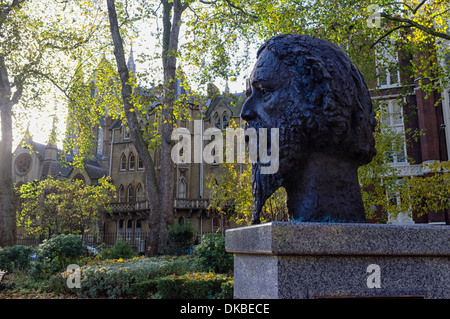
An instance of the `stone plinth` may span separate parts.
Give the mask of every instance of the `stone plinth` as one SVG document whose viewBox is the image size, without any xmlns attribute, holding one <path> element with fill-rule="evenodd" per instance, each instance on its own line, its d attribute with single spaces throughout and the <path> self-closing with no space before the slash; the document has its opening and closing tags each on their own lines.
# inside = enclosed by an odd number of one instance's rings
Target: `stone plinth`
<svg viewBox="0 0 450 319">
<path fill-rule="evenodd" d="M 245 299 L 294 299 L 344 297 L 395 297 L 450 298 L 450 226 L 411 225 L 405 226 L 395 225 L 361 224 L 273 222 L 266 224 L 226 230 L 226 250 L 234 254 L 234 298 Z"/>
</svg>

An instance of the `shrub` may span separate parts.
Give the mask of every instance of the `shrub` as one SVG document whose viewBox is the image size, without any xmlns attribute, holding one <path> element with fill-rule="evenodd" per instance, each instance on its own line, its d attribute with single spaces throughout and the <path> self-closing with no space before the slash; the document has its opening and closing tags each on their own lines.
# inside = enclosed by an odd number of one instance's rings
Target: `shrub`
<svg viewBox="0 0 450 319">
<path fill-rule="evenodd" d="M 233 299 L 234 291 L 234 280 L 229 280 L 221 284 L 222 294 L 223 299 Z"/>
<path fill-rule="evenodd" d="M 86 248 L 83 244 L 81 236 L 72 234 L 67 235 L 57 235 L 48 240 L 44 240 L 44 242 L 37 247 L 37 259 L 30 270 L 29 275 L 36 280 L 48 278 L 59 271 L 64 270 L 66 266 L 77 261 L 78 258 L 86 253 Z"/>
<path fill-rule="evenodd" d="M 104 261 L 95 265 L 85 266 L 81 268 L 81 289 L 74 289 L 70 292 L 79 294 L 79 296 L 95 298 L 104 296 L 111 298 L 137 296 L 141 298 L 145 298 L 154 293 L 154 290 L 150 289 L 152 284 L 149 281 L 172 274 L 180 275 L 192 271 L 198 271 L 198 267 L 193 256 L 170 257 L 162 256 L 149 258 L 145 257 L 136 257 L 130 260 L 121 260 L 123 259 Z M 64 274 L 59 275 L 64 277 Z"/>
<path fill-rule="evenodd" d="M 12 263 L 3 251 L 4 250 L 0 248 L 0 270 L 9 271 L 7 272 L 11 272 L 13 271 L 13 267 Z"/>
<path fill-rule="evenodd" d="M 167 233 L 167 254 L 178 255 L 187 254 L 191 248 L 193 241 L 194 234 L 194 230 L 189 220 L 184 224 L 174 224 L 169 226 Z"/>
<path fill-rule="evenodd" d="M 233 271 L 233 267 L 234 263 L 232 254 L 226 252 L 225 247 L 225 238 L 217 234 L 207 234 L 202 236 L 201 243 L 195 247 L 195 253 L 199 256 L 200 260 L 200 264 L 203 266 L 205 271 L 213 271 L 217 273 L 229 273 Z"/>
<path fill-rule="evenodd" d="M 132 258 L 136 256 L 136 254 L 130 244 L 126 242 L 121 241 L 117 241 L 114 245 L 109 248 L 105 248 L 102 253 L 102 257 L 105 259 L 120 259 L 118 258 L 128 259 Z"/>
<path fill-rule="evenodd" d="M 134 291 L 134 295 L 138 298 L 141 299 L 145 299 L 150 297 L 156 293 L 157 291 L 157 286 L 158 280 L 149 280 L 147 281 L 135 283 L 131 289 Z"/>
<path fill-rule="evenodd" d="M 182 276 L 172 275 L 157 279 L 157 290 L 161 297 L 165 299 L 203 299 L 220 298 L 222 295 L 222 284 L 229 280 L 227 276 L 222 274 L 204 273 L 188 273 Z"/>
<path fill-rule="evenodd" d="M 73 234 L 63 235 L 54 236 L 48 240 L 44 240 L 44 242 L 38 246 L 38 257 L 45 258 L 51 260 L 56 260 L 61 269 L 73 262 L 82 255 L 86 253 L 86 248 L 83 244 L 82 238 L 78 235 Z"/>
<path fill-rule="evenodd" d="M 68 288 L 67 283 L 67 277 L 56 274 L 49 279 L 48 284 L 47 290 L 48 290 L 55 294 L 61 295 L 70 293 L 70 288 Z"/>
<path fill-rule="evenodd" d="M 15 245 L 15 246 L 0 248 L 0 269 L 10 272 L 27 270 L 30 266 L 30 257 L 34 252 L 34 248 L 26 246 L 19 245 Z"/>
</svg>

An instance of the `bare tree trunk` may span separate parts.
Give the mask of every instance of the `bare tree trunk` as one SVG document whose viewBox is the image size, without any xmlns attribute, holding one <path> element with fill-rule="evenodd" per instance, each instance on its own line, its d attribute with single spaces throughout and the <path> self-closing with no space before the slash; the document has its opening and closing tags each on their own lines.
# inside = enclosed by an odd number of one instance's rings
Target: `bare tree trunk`
<svg viewBox="0 0 450 319">
<path fill-rule="evenodd" d="M 164 232 L 173 219 L 174 173 L 174 164 L 171 160 L 171 151 L 172 145 L 171 136 L 173 128 L 173 108 L 176 97 L 175 92 L 178 42 L 181 20 L 181 15 L 188 5 L 182 5 L 180 0 L 169 1 L 162 0 L 163 8 L 163 48 L 162 57 L 164 72 L 164 104 L 162 108 L 161 135 L 161 161 L 159 179 L 159 183 L 156 182 L 155 168 L 147 148 L 143 140 L 135 113 L 129 110 L 133 108 L 130 102 L 132 91 L 129 81 L 129 73 L 126 65 L 123 47 L 118 26 L 114 0 L 107 1 L 112 36 L 115 48 L 114 52 L 122 85 L 122 96 L 132 140 L 143 161 L 147 175 L 147 194 L 151 205 L 150 230 L 153 234 L 150 245 L 155 248 L 155 253 L 160 253 L 165 244 Z"/>
<path fill-rule="evenodd" d="M 164 103 L 162 111 L 161 146 L 160 188 L 161 190 L 161 209 L 165 216 L 161 220 L 161 228 L 166 229 L 173 221 L 174 176 L 174 163 L 170 160 L 172 144 L 171 137 L 173 129 L 173 109 L 176 98 L 176 76 L 177 58 L 179 35 L 182 14 L 188 5 L 183 6 L 180 0 L 174 0 L 172 3 L 167 0 L 163 0 L 163 39 L 162 60 L 164 72 Z M 171 12 L 173 8 L 173 19 Z"/>
<path fill-rule="evenodd" d="M 114 45 L 114 54 L 116 59 L 118 70 L 122 85 L 121 95 L 123 100 L 125 113 L 127 120 L 131 138 L 136 148 L 138 153 L 144 164 L 146 183 L 147 198 L 150 206 L 149 226 L 150 232 L 150 255 L 155 255 L 161 253 L 162 248 L 160 244 L 163 236 L 163 228 L 161 228 L 162 211 L 159 203 L 160 193 L 157 182 L 154 163 L 147 146 L 142 136 L 137 117 L 131 102 L 132 88 L 129 82 L 129 71 L 126 64 L 124 51 L 119 29 L 115 7 L 114 0 L 108 0 L 107 3 L 110 23 L 110 27 Z"/>
<path fill-rule="evenodd" d="M 2 101 L 1 106 L 0 104 L 1 112 L 2 140 L 0 144 L 0 246 L 11 246 L 15 244 L 16 226 L 16 215 L 14 201 L 12 170 L 12 119 L 10 107 Z"/>
<path fill-rule="evenodd" d="M 15 244 L 16 228 L 15 195 L 13 189 L 12 160 L 12 107 L 18 100 L 22 92 L 20 85 L 12 97 L 11 86 L 3 57 L 0 57 L 0 105 L 1 127 L 0 158 L 0 246 L 11 246 Z"/>
</svg>

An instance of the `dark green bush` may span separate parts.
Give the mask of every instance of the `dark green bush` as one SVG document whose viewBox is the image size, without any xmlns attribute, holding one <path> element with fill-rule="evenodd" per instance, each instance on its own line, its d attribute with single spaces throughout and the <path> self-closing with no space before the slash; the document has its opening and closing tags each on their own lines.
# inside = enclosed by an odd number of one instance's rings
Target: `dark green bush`
<svg viewBox="0 0 450 319">
<path fill-rule="evenodd" d="M 37 247 L 37 258 L 29 272 L 29 275 L 36 280 L 40 280 L 46 278 L 48 278 L 59 271 L 63 271 L 70 264 L 75 263 L 82 255 L 86 254 L 86 248 L 83 244 L 81 236 L 72 234 L 66 235 L 57 235 L 48 240 L 44 240 L 44 242 Z"/>
<path fill-rule="evenodd" d="M 6 253 L 5 255 L 0 247 L 0 270 L 9 271 L 7 272 L 12 272 L 13 268 L 13 265 L 11 261 L 6 257 Z"/>
<path fill-rule="evenodd" d="M 62 275 L 57 274 L 49 278 L 47 289 L 53 293 L 56 294 L 67 294 L 71 293 L 70 288 L 68 288 L 67 282 L 67 278 L 60 276 Z"/>
<path fill-rule="evenodd" d="M 117 241 L 114 245 L 110 247 L 103 250 L 102 255 L 103 259 L 118 259 L 120 258 L 127 259 L 135 257 L 137 255 L 129 243 L 121 241 Z"/>
<path fill-rule="evenodd" d="M 149 297 L 157 292 L 157 285 L 158 281 L 156 280 L 149 280 L 147 281 L 135 283 L 131 289 L 135 296 L 140 299 L 144 299 L 149 298 Z"/>
<path fill-rule="evenodd" d="M 34 253 L 35 249 L 31 247 L 19 245 L 15 245 L 15 246 L 0 248 L 0 269 L 5 270 L 9 272 L 27 270 L 30 266 L 30 256 Z"/>
<path fill-rule="evenodd" d="M 229 280 L 230 278 L 223 274 L 203 273 L 188 273 L 182 276 L 172 275 L 157 279 L 157 290 L 160 296 L 164 299 L 206 299 L 219 298 L 223 295 L 222 290 L 222 284 Z"/>
<path fill-rule="evenodd" d="M 57 235 L 48 240 L 44 240 L 44 242 L 38 246 L 38 257 L 51 260 L 56 260 L 56 261 L 62 270 L 68 265 L 86 253 L 86 248 L 83 244 L 81 236 L 73 234 L 63 235 Z"/>
<path fill-rule="evenodd" d="M 222 291 L 222 295 L 223 299 L 233 299 L 234 291 L 234 280 L 230 280 L 223 283 L 222 283 L 221 287 Z"/>
<path fill-rule="evenodd" d="M 225 247 L 225 237 L 221 236 L 217 234 L 207 234 L 202 236 L 201 243 L 195 247 L 195 251 L 198 255 L 200 260 L 200 264 L 204 267 L 205 271 L 213 271 L 217 273 L 229 273 L 233 271 L 234 262 L 232 254 L 226 252 Z"/>
<path fill-rule="evenodd" d="M 169 226 L 167 233 L 167 253 L 173 255 L 177 255 L 188 254 L 193 244 L 194 230 L 189 220 L 184 224 L 174 224 Z"/>
</svg>

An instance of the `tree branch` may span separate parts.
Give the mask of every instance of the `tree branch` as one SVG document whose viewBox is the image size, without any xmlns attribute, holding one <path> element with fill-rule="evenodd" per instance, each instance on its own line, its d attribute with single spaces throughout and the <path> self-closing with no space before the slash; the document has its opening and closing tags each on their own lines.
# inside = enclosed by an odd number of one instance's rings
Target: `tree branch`
<svg viewBox="0 0 450 319">
<path fill-rule="evenodd" d="M 385 38 L 395 31 L 403 28 L 407 28 L 410 26 L 401 25 L 396 27 L 395 27 L 390 30 L 382 36 L 375 41 L 370 47 L 371 48 L 375 47 L 378 43 L 379 43 Z"/>
<path fill-rule="evenodd" d="M 441 38 L 448 40 L 450 40 L 450 35 L 445 33 L 439 32 L 429 27 L 427 27 L 416 22 L 410 19 L 404 18 L 397 16 L 392 16 L 388 14 L 384 13 L 380 13 L 382 14 L 380 15 L 388 20 L 397 22 L 406 23 L 408 26 L 417 28 L 418 29 L 424 31 L 424 32 L 436 37 Z"/>
<path fill-rule="evenodd" d="M 23 83 L 22 79 L 19 79 L 15 78 L 14 83 L 14 87 L 15 85 L 16 89 L 13 95 L 10 100 L 10 104 L 11 106 L 17 104 L 23 93 Z"/>
<path fill-rule="evenodd" d="M 415 14 L 423 5 L 427 0 L 422 0 L 422 2 L 417 5 L 413 10 L 412 13 Z"/>
<path fill-rule="evenodd" d="M 231 0 L 225 0 L 229 6 L 241 12 L 242 13 L 251 17 L 254 19 L 257 19 L 258 17 L 251 14 L 247 12 L 240 7 L 237 6 L 232 3 L 231 4 Z"/>
<path fill-rule="evenodd" d="M 406 5 L 404 6 L 408 7 L 408 9 L 412 11 L 414 10 L 411 6 L 404 2 L 393 2 L 389 4 L 393 5 L 397 4 Z"/>
<path fill-rule="evenodd" d="M 10 5 L 3 5 L 4 10 L 3 8 L 0 12 L 0 16 L 3 20 L 4 19 L 8 16 L 9 12 L 15 8 L 20 8 L 20 5 L 27 0 L 13 0 L 12 4 Z"/>
<path fill-rule="evenodd" d="M 151 156 L 140 132 L 140 128 L 134 108 L 131 101 L 132 95 L 132 88 L 130 84 L 130 76 L 128 68 L 126 64 L 122 40 L 118 26 L 118 22 L 117 17 L 114 0 L 107 0 L 108 11 L 110 23 L 110 28 L 114 46 L 114 53 L 116 60 L 119 75 L 121 80 L 122 88 L 121 93 L 126 117 L 128 122 L 128 126 L 130 130 L 131 138 L 139 155 L 143 159 L 147 177 L 147 191 L 156 199 L 159 191 L 157 186 L 155 169 L 153 160 Z M 152 214 L 157 214 L 159 210 L 157 203 L 152 203 Z"/>
<path fill-rule="evenodd" d="M 0 55 L 0 98 L 4 99 L 5 98 L 11 94 L 11 85 L 9 80 L 8 71 L 5 64 L 4 57 Z"/>
</svg>

